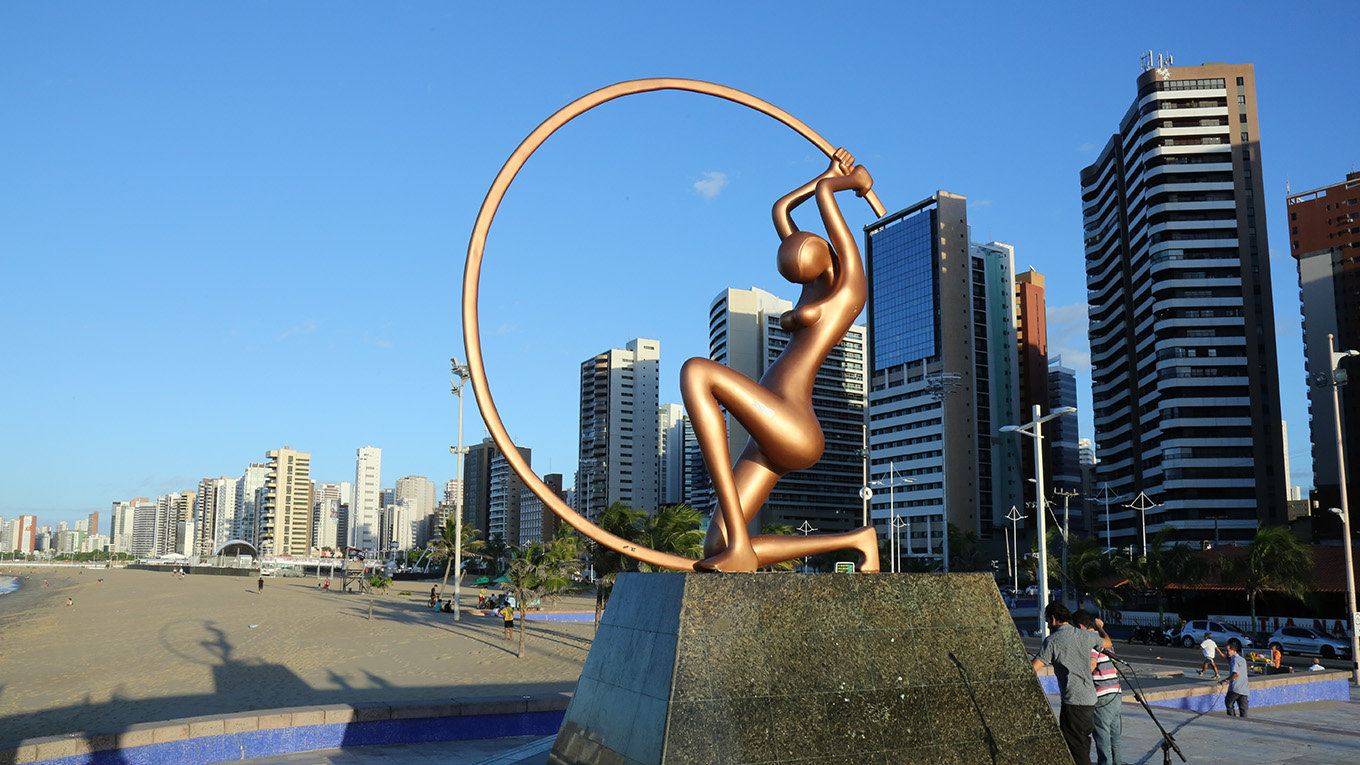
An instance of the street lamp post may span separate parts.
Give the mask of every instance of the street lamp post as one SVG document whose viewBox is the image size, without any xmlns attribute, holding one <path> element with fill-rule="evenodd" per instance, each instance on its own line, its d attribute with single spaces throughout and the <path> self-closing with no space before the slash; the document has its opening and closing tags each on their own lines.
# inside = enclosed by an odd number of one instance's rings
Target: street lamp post
<svg viewBox="0 0 1360 765">
<path fill-rule="evenodd" d="M 1139 495 L 1129 504 L 1123 506 L 1139 511 L 1140 521 L 1141 547 L 1144 557 L 1147 553 L 1146 522 L 1146 512 L 1162 505 L 1156 503 L 1147 496 L 1145 492 L 1140 491 Z"/>
<path fill-rule="evenodd" d="M 459 480 L 460 494 L 463 494 L 464 470 L 464 459 L 467 449 L 463 444 L 463 385 L 471 377 L 468 365 L 458 363 L 456 358 L 450 358 L 451 370 L 454 376 L 451 380 L 453 394 L 457 396 L 459 402 L 458 425 L 458 443 L 454 450 L 457 456 L 457 475 Z M 459 496 L 455 503 L 455 552 L 454 621 L 461 621 L 461 581 L 463 572 L 462 565 L 462 518 L 463 496 Z"/>
<path fill-rule="evenodd" d="M 1055 489 L 1054 493 L 1064 498 L 1064 509 L 1062 533 L 1063 539 L 1063 549 L 1061 562 L 1063 583 L 1063 603 L 1067 605 L 1072 588 L 1069 584 L 1069 578 L 1068 561 L 1070 545 L 1069 502 L 1071 497 L 1078 496 L 1079 492 L 1060 489 Z"/>
<path fill-rule="evenodd" d="M 1012 538 L 1012 542 L 1014 546 L 1012 583 L 1017 601 L 1019 596 L 1019 581 L 1018 577 L 1019 569 L 1018 546 L 1018 522 L 1026 517 L 1014 504 L 1005 518 L 1013 523 Z"/>
<path fill-rule="evenodd" d="M 895 509 L 895 487 L 900 484 L 913 483 L 914 479 L 900 477 L 895 470 L 895 463 L 891 461 L 886 481 L 882 480 L 870 482 L 874 486 L 887 486 L 890 490 L 890 548 L 893 557 L 891 569 L 892 573 L 900 573 L 900 541 L 897 533 L 900 526 Z M 926 548 L 929 549 L 929 542 Z"/>
<path fill-rule="evenodd" d="M 805 519 L 801 525 L 794 530 L 800 531 L 805 538 L 810 533 L 817 531 L 820 529 L 811 526 L 809 521 Z M 804 571 L 806 574 L 806 555 L 802 560 Z"/>
<path fill-rule="evenodd" d="M 1034 452 L 1036 495 L 1036 511 L 1039 554 L 1038 567 L 1038 636 L 1047 636 L 1047 625 L 1044 618 L 1044 610 L 1048 600 L 1047 549 L 1045 527 L 1043 458 L 1041 425 L 1046 422 L 1077 411 L 1075 407 L 1062 407 L 1054 410 L 1045 416 L 1040 417 L 1041 407 L 1036 403 L 1032 409 L 1033 420 L 1023 425 L 1012 425 L 1001 428 L 1001 432 L 1014 432 L 1034 438 Z"/>
<path fill-rule="evenodd" d="M 1360 351 L 1352 350 L 1336 352 L 1334 335 L 1328 334 L 1332 397 L 1336 437 L 1340 507 L 1336 509 L 1341 516 L 1343 527 L 1348 605 L 1348 621 L 1351 627 L 1351 652 L 1353 682 L 1360 686 L 1360 630 L 1356 618 L 1356 592 L 1351 531 L 1348 505 L 1346 468 L 1342 434 L 1338 387 L 1340 383 L 1339 362 L 1349 357 L 1360 356 Z"/>
<path fill-rule="evenodd" d="M 1104 515 L 1106 535 L 1106 551 L 1107 557 L 1113 550 L 1110 523 L 1110 505 L 1112 493 L 1107 484 L 1101 486 L 1100 495 L 1096 498 L 1100 499 L 1105 506 L 1105 511 Z"/>
</svg>

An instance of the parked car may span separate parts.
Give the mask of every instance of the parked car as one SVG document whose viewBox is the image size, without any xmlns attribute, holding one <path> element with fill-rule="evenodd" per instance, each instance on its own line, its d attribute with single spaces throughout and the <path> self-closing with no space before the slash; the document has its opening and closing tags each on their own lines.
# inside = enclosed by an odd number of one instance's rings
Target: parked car
<svg viewBox="0 0 1360 765">
<path fill-rule="evenodd" d="M 1320 655 L 1325 658 L 1335 658 L 1339 656 L 1349 656 L 1351 652 L 1351 643 L 1309 628 L 1296 626 L 1280 628 L 1270 635 L 1268 643 L 1272 648 L 1278 647 L 1283 653 Z"/>
<path fill-rule="evenodd" d="M 1244 649 L 1253 646 L 1253 641 L 1242 630 L 1230 624 L 1215 621 L 1203 620 L 1193 620 L 1186 623 L 1174 636 L 1174 641 L 1187 648 L 1198 646 L 1203 640 L 1206 632 L 1221 647 L 1226 646 L 1229 639 L 1236 638 L 1241 644 Z"/>
</svg>

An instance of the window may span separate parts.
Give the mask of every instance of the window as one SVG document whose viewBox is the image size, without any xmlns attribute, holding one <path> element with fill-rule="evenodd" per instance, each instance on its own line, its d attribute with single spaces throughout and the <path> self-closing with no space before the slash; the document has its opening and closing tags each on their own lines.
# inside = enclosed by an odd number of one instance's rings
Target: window
<svg viewBox="0 0 1360 765">
<path fill-rule="evenodd" d="M 1238 98 L 1238 103 L 1240 104 L 1244 104 L 1246 103 L 1245 99 L 1245 95 L 1239 95 Z"/>
<path fill-rule="evenodd" d="M 1236 78 L 1236 85 L 1240 86 L 1244 85 L 1244 78 L 1240 76 Z"/>
</svg>

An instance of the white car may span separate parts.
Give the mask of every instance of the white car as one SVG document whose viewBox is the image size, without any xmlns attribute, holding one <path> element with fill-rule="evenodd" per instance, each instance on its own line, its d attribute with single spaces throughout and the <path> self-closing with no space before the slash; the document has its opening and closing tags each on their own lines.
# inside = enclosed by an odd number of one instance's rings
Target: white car
<svg viewBox="0 0 1360 765">
<path fill-rule="evenodd" d="M 1351 644 L 1308 627 L 1282 627 L 1271 634 L 1268 643 L 1273 648 L 1277 646 L 1282 653 L 1319 655 L 1329 659 L 1341 656 L 1349 656 L 1351 652 Z"/>
<path fill-rule="evenodd" d="M 1177 633 L 1173 637 L 1174 641 L 1187 648 L 1191 648 L 1201 645 L 1207 632 L 1221 649 L 1226 646 L 1229 639 L 1236 638 L 1244 649 L 1253 646 L 1253 641 L 1242 630 L 1230 624 L 1215 621 L 1203 620 L 1194 620 L 1189 622 Z"/>
</svg>

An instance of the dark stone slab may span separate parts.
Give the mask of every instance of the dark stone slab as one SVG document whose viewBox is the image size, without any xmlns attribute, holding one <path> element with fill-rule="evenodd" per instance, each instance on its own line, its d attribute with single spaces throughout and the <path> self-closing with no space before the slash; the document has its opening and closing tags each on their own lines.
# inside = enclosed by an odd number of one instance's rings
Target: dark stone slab
<svg viewBox="0 0 1360 765">
<path fill-rule="evenodd" d="M 1070 761 L 1053 715 L 993 581 L 987 574 L 909 575 L 677 574 L 621 574 L 548 762 L 553 765 L 829 763 L 1042 763 Z"/>
</svg>

